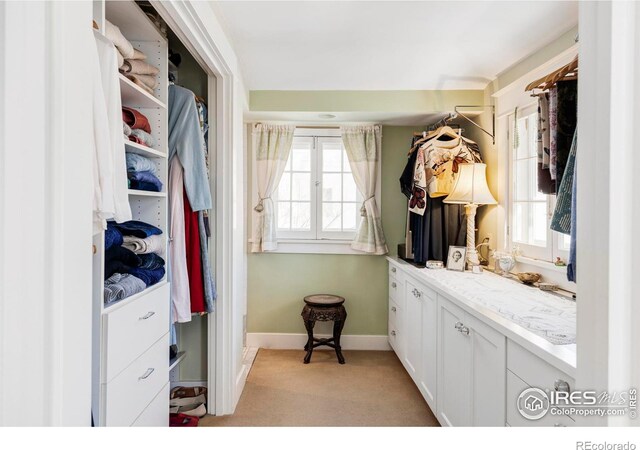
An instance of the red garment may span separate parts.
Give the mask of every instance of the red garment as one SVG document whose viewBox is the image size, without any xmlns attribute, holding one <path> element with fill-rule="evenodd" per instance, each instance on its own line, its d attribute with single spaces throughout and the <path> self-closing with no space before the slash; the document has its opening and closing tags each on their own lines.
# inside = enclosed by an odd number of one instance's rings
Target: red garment
<svg viewBox="0 0 640 450">
<path fill-rule="evenodd" d="M 198 213 L 192 211 L 186 192 L 183 188 L 184 202 L 185 226 L 185 241 L 186 249 L 187 269 L 189 280 L 191 307 L 191 313 L 197 313 L 206 312 L 204 289 L 204 281 L 202 275 L 202 265 Z"/>
<path fill-rule="evenodd" d="M 122 117 L 123 121 L 133 129 L 140 129 L 150 134 L 151 130 L 150 124 L 146 116 L 134 109 L 127 107 L 122 107 Z"/>
<path fill-rule="evenodd" d="M 170 416 L 170 427 L 197 427 L 199 422 L 199 418 L 187 415 L 180 413 L 171 413 Z"/>
</svg>

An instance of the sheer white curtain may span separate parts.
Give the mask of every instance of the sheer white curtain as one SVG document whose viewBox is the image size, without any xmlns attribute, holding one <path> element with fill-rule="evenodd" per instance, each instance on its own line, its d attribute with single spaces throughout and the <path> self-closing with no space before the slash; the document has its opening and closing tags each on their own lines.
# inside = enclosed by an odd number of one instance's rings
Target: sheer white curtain
<svg viewBox="0 0 640 450">
<path fill-rule="evenodd" d="M 381 150 L 381 129 L 379 125 L 371 126 L 341 127 L 342 138 L 356 185 L 365 200 L 361 208 L 362 220 L 359 229 L 351 246 L 353 249 L 372 254 L 380 255 L 388 253 L 386 242 L 382 226 L 380 213 L 375 197 L 377 178 L 377 172 L 380 168 Z"/>
<path fill-rule="evenodd" d="M 257 222 L 255 228 L 252 246 L 252 252 L 261 252 L 275 250 L 277 246 L 277 239 L 276 232 L 277 228 L 273 202 L 271 198 L 281 179 L 292 145 L 295 127 L 287 125 L 273 125 L 257 124 L 253 130 L 253 140 L 256 151 L 256 158 L 257 184 L 259 200 L 254 209 L 257 214 Z"/>
</svg>

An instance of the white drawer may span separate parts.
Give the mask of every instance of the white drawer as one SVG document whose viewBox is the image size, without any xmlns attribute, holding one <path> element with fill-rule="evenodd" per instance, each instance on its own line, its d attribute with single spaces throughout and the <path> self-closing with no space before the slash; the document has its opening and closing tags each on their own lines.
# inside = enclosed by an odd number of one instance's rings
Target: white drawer
<svg viewBox="0 0 640 450">
<path fill-rule="evenodd" d="M 166 283 L 138 299 L 118 309 L 106 312 L 103 317 L 105 350 L 105 356 L 103 362 L 102 383 L 110 381 L 162 336 L 169 332 L 169 284 Z"/>
<path fill-rule="evenodd" d="M 131 426 L 135 421 L 161 390 L 169 381 L 169 333 L 163 336 L 146 352 L 136 360 L 113 380 L 106 384 L 102 385 L 104 390 L 105 420 L 105 426 Z"/>
<path fill-rule="evenodd" d="M 395 265 L 391 264 L 389 264 L 389 278 L 396 278 L 399 270 Z"/>
<path fill-rule="evenodd" d="M 393 277 L 389 277 L 389 297 L 397 301 L 400 300 L 401 296 L 401 287 L 400 282 L 397 278 Z"/>
<path fill-rule="evenodd" d="M 398 331 L 396 326 L 389 321 L 388 326 L 388 339 L 389 343 L 396 353 L 400 352 L 399 345 L 399 331 Z"/>
<path fill-rule="evenodd" d="M 542 426 L 552 427 L 550 426 L 561 427 L 576 426 L 574 420 L 567 416 L 556 416 L 548 413 L 540 419 L 536 420 L 530 420 L 522 416 L 519 411 L 517 405 L 518 398 L 523 391 L 531 386 L 526 383 L 512 372 L 507 369 L 507 424 L 514 427 L 521 426 L 533 427 Z"/>
<path fill-rule="evenodd" d="M 568 383 L 570 390 L 574 387 L 574 380 L 566 374 L 509 339 L 507 342 L 507 368 L 520 378 L 530 386 L 539 388 L 543 390 L 547 389 L 554 390 L 558 381 Z"/>
<path fill-rule="evenodd" d="M 397 327 L 399 323 L 400 323 L 399 318 L 401 314 L 401 310 L 397 303 L 390 298 L 389 301 L 388 319 L 390 326 L 392 323 L 394 327 Z"/>
<path fill-rule="evenodd" d="M 132 426 L 139 427 L 165 427 L 169 426 L 169 398 L 170 384 L 167 383 L 142 413 L 134 422 Z"/>
</svg>

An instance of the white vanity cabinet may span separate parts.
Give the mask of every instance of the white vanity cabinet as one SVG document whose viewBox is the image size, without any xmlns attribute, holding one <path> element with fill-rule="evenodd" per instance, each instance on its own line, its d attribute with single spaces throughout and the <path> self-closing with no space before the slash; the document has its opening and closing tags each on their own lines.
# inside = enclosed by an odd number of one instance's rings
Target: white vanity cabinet
<svg viewBox="0 0 640 450">
<path fill-rule="evenodd" d="M 442 296 L 438 296 L 438 356 L 437 360 L 438 398 L 436 413 L 441 423 L 451 426 L 505 426 L 505 402 L 506 338 L 496 331 L 481 322 Z"/>
<path fill-rule="evenodd" d="M 556 418 L 547 417 L 535 422 L 526 420 L 517 410 L 516 401 L 521 392 L 529 386 L 554 389 L 572 386 L 575 380 L 565 372 L 576 368 L 564 349 L 549 350 L 549 344 L 540 346 L 535 337 L 528 337 L 525 329 L 476 306 L 469 300 L 446 288 L 439 277 L 444 276 L 442 272 L 426 272 L 397 259 L 389 258 L 389 342 L 442 426 L 571 426 L 576 423 L 569 417 Z"/>
</svg>

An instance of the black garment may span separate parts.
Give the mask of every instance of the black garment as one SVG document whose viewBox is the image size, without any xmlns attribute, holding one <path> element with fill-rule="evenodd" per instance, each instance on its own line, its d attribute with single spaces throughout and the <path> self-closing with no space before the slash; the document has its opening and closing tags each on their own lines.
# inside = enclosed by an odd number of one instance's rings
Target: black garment
<svg viewBox="0 0 640 450">
<path fill-rule="evenodd" d="M 557 93 L 558 97 L 557 110 L 556 155 L 556 192 L 559 191 L 571 148 L 574 134 L 577 124 L 577 80 L 557 81 Z"/>
<path fill-rule="evenodd" d="M 447 204 L 443 203 L 444 197 L 432 198 L 427 194 L 426 199 L 426 209 L 423 216 L 409 212 L 409 227 L 412 237 L 411 248 L 414 255 L 413 259 L 416 264 L 423 265 L 430 259 L 445 261 L 448 253 L 448 249 L 450 245 L 462 246 L 466 245 L 466 218 L 463 205 Z M 412 193 L 414 173 L 417 151 L 410 154 L 406 165 L 400 178 L 401 191 L 410 199 Z M 412 148 L 415 142 L 422 137 L 413 137 Z M 477 146 L 469 145 L 471 149 L 477 151 Z"/>
<path fill-rule="evenodd" d="M 107 279 L 115 273 L 128 273 L 133 268 L 138 267 L 141 263 L 140 257 L 133 252 L 121 246 L 115 246 L 105 251 L 105 279 Z"/>
</svg>

